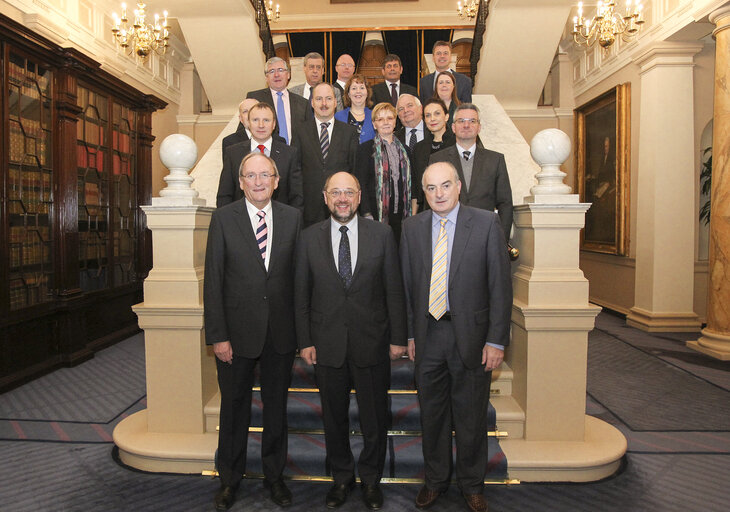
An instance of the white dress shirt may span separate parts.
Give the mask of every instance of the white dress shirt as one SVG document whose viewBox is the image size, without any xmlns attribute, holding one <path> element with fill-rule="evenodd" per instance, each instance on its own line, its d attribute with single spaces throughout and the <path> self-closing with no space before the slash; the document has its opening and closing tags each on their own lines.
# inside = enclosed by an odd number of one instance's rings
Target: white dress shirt
<svg viewBox="0 0 730 512">
<path fill-rule="evenodd" d="M 350 246 L 351 264 L 351 268 L 353 275 L 356 266 L 358 251 L 358 217 L 356 214 L 347 224 L 343 224 L 348 228 L 347 234 Z M 331 218 L 331 234 L 332 248 L 335 265 L 339 273 L 339 247 L 342 234 L 339 230 L 342 225 L 333 218 Z"/>
</svg>

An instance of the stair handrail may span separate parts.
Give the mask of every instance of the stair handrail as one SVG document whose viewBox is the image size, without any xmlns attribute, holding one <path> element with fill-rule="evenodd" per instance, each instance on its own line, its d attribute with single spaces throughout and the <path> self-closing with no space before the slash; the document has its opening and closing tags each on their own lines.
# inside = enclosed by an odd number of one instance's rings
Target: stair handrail
<svg viewBox="0 0 730 512">
<path fill-rule="evenodd" d="M 275 50 L 268 19 L 266 11 L 266 5 L 264 0 L 250 0 L 256 14 L 256 20 L 259 27 L 259 36 L 262 42 L 262 49 L 265 54 L 267 59 L 271 58 L 275 56 Z"/>
<path fill-rule="evenodd" d="M 484 35 L 486 28 L 486 20 L 489 14 L 489 6 L 492 0 L 484 0 L 479 3 L 479 7 L 476 19 L 471 51 L 470 58 L 470 76 L 473 87 L 475 77 L 476 77 Z"/>
</svg>

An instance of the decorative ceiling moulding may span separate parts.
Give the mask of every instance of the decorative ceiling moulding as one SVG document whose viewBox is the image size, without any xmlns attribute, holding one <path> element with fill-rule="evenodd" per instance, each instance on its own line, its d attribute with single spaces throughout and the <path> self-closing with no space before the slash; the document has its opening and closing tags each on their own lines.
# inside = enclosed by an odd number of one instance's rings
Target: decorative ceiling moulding
<svg viewBox="0 0 730 512">
<path fill-rule="evenodd" d="M 344 17 L 343 13 L 291 14 L 284 14 L 277 23 L 271 25 L 272 33 L 295 31 L 350 30 L 380 30 L 442 28 L 456 28 L 473 29 L 475 23 L 459 19 L 453 10 L 432 11 L 421 13 L 416 12 L 410 11 L 401 11 L 389 12 L 386 19 L 381 14 L 369 12 L 355 13 L 348 13 Z M 436 25 L 434 21 L 441 21 L 441 25 Z"/>
<path fill-rule="evenodd" d="M 415 2 L 419 0 L 330 0 L 330 4 L 343 4 L 366 3 L 377 3 L 398 2 Z"/>
</svg>

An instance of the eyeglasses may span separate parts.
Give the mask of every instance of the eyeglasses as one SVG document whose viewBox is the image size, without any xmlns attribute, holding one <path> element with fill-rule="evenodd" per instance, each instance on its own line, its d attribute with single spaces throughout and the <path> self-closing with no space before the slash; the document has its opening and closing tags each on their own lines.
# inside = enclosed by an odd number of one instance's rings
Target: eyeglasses
<svg viewBox="0 0 730 512">
<path fill-rule="evenodd" d="M 353 68 L 355 67 L 354 64 L 346 63 L 340 63 L 335 65 L 337 66 L 335 67 Z"/>
<path fill-rule="evenodd" d="M 337 198 L 343 195 L 350 199 L 355 197 L 357 191 L 352 189 L 334 189 L 326 192 L 329 197 L 333 198 Z"/>
<path fill-rule="evenodd" d="M 267 75 L 272 75 L 276 73 L 284 73 L 288 71 L 287 69 L 283 68 L 273 68 L 268 70 L 264 73 Z"/>
<path fill-rule="evenodd" d="M 276 177 L 278 175 L 271 173 L 262 173 L 258 174 L 254 173 L 250 173 L 242 175 L 243 179 L 250 182 L 255 182 L 259 177 L 263 181 Z"/>
<path fill-rule="evenodd" d="M 460 119 L 455 119 L 453 122 L 457 124 L 470 124 L 475 125 L 479 123 L 479 119 L 473 118 L 458 118 Z"/>
</svg>

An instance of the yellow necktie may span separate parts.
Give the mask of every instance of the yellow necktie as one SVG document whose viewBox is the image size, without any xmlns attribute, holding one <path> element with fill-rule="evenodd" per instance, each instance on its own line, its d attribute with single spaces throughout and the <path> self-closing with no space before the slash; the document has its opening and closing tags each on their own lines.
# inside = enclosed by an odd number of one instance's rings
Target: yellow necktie
<svg viewBox="0 0 730 512">
<path fill-rule="evenodd" d="M 438 321 L 446 312 L 447 272 L 447 249 L 448 245 L 447 238 L 446 225 L 447 219 L 443 218 L 440 221 L 441 225 L 433 256 L 431 279 L 429 298 L 429 313 Z"/>
</svg>

